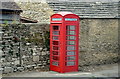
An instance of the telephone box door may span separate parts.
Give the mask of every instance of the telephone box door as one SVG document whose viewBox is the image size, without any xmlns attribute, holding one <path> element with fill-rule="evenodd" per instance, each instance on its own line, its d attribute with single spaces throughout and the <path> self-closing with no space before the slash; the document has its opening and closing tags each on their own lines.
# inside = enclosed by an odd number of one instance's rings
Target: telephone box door
<svg viewBox="0 0 120 79">
<path fill-rule="evenodd" d="M 51 70 L 58 71 L 59 73 L 60 69 L 60 28 L 61 24 L 51 24 L 50 27 L 50 39 L 51 37 L 50 42 L 50 48 L 51 46 L 50 53 L 50 66 Z"/>
<path fill-rule="evenodd" d="M 66 56 L 65 54 L 66 59 L 65 68 L 67 72 L 72 71 L 77 71 L 78 69 L 78 38 L 79 40 L 78 36 L 79 32 L 78 34 L 79 31 L 78 24 L 73 23 L 75 24 L 70 23 L 69 24 L 65 24 L 66 30 L 66 51 L 65 49 L 66 53 Z"/>
</svg>

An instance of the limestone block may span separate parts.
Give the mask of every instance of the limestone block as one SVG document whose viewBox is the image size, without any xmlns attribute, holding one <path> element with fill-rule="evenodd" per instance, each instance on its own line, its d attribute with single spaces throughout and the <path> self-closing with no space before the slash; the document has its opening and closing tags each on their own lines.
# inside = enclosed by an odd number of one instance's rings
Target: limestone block
<svg viewBox="0 0 120 79">
<path fill-rule="evenodd" d="M 34 65 L 33 63 L 32 67 L 36 67 L 35 63 Z"/>
<path fill-rule="evenodd" d="M 29 68 L 33 66 L 30 65 L 26 65 L 25 68 L 29 69 Z"/>
<path fill-rule="evenodd" d="M 2 55 L 3 51 L 0 49 L 0 58 Z"/>
<path fill-rule="evenodd" d="M 46 63 L 43 63 L 43 65 L 46 65 Z"/>
<path fill-rule="evenodd" d="M 11 67 L 5 67 L 3 73 L 12 73 L 13 72 L 13 68 Z"/>
<path fill-rule="evenodd" d="M 12 58 L 13 61 L 17 60 L 17 58 Z"/>
<path fill-rule="evenodd" d="M 15 60 L 14 62 L 16 66 L 17 65 L 19 64 L 19 60 Z"/>
<path fill-rule="evenodd" d="M 49 54 L 51 52 L 47 51 L 46 50 L 46 54 Z"/>
<path fill-rule="evenodd" d="M 34 51 L 33 55 L 35 56 L 36 54 Z"/>
<path fill-rule="evenodd" d="M 35 67 L 33 68 L 35 69 L 39 69 L 41 67 L 37 66 Z"/>
<path fill-rule="evenodd" d="M 42 64 L 37 64 L 37 66 L 42 66 Z"/>
<path fill-rule="evenodd" d="M 4 69 L 2 68 L 0 68 L 0 77 L 2 77 L 2 74 Z"/>
<path fill-rule="evenodd" d="M 42 55 L 46 55 L 46 52 L 42 51 Z"/>
<path fill-rule="evenodd" d="M 2 37 L 0 35 L 0 40 L 2 40 Z"/>
<path fill-rule="evenodd" d="M 7 61 L 10 62 L 12 61 L 12 57 L 8 56 L 10 57 L 7 57 Z"/>
<path fill-rule="evenodd" d="M 39 49 L 42 50 L 44 48 L 40 47 Z"/>
<path fill-rule="evenodd" d="M 11 62 L 5 62 L 4 65 L 8 67 L 11 66 Z M 3 63 L 2 62 L 2 64 L 3 64 Z"/>
<path fill-rule="evenodd" d="M 24 67 L 17 67 L 18 72 L 19 71 L 23 71 L 24 69 Z"/>
<path fill-rule="evenodd" d="M 33 56 L 33 60 L 34 62 L 38 62 L 39 60 L 39 56 Z"/>
<path fill-rule="evenodd" d="M 30 70 L 34 68 L 32 65 L 29 65 L 25 66 L 25 68 Z"/>
</svg>

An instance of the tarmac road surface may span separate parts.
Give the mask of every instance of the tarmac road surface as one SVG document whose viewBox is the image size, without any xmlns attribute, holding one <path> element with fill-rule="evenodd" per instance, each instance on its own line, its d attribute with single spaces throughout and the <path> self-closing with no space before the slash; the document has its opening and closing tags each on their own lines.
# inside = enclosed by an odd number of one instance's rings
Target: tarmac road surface
<svg viewBox="0 0 120 79">
<path fill-rule="evenodd" d="M 112 64 L 108 65 L 104 65 L 102 68 L 104 69 L 98 70 L 97 70 L 89 72 L 80 72 L 82 71 L 77 72 L 65 73 L 60 73 L 52 71 L 41 72 L 39 71 L 33 71 L 25 72 L 13 73 L 8 75 L 4 75 L 4 77 L 119 77 L 118 74 L 118 64 Z"/>
</svg>

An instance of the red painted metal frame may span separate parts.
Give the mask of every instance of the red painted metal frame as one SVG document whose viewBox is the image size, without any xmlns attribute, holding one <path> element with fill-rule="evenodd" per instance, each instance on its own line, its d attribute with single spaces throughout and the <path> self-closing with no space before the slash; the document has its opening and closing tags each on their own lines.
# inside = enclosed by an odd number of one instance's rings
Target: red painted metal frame
<svg viewBox="0 0 120 79">
<path fill-rule="evenodd" d="M 79 54 L 78 56 L 79 48 L 78 50 L 79 46 L 79 26 L 80 28 L 79 24 L 80 20 L 79 22 L 79 16 L 76 15 L 71 13 L 69 14 L 64 14 L 64 12 L 56 14 L 55 14 L 51 16 L 50 27 L 50 70 L 55 71 L 62 73 L 69 72 L 78 71 L 78 58 Z M 75 50 L 74 50 L 76 53 L 76 55 L 74 55 L 76 59 L 74 60 L 69 60 L 70 61 L 74 61 L 76 62 L 74 66 L 66 66 L 65 64 L 68 60 L 66 60 L 67 55 L 66 54 L 67 50 L 66 47 L 68 46 L 66 42 L 69 40 L 66 40 L 67 32 L 66 34 L 67 30 L 66 30 L 67 28 L 65 27 L 69 25 L 73 25 L 76 26 L 75 33 L 76 31 L 76 35 L 73 35 L 74 36 L 77 38 L 73 41 L 77 42 L 75 44 L 77 45 L 73 45 L 71 46 L 75 46 Z M 53 36 L 57 36 L 52 34 L 53 30 L 53 26 L 59 26 L 59 30 L 57 30 L 61 33 L 58 35 L 59 39 L 54 41 L 58 41 L 59 43 L 58 48 L 59 46 L 59 50 L 55 50 L 59 52 L 59 55 L 53 55 L 53 45 L 54 47 L 53 42 Z M 59 62 L 59 65 L 58 66 L 52 65 L 52 62 L 56 60 L 53 60 L 53 56 L 56 56 L 60 59 L 56 62 Z M 65 21 L 65 18 L 75 18 L 78 20 L 76 21 Z M 52 21 L 52 18 L 61 18 L 61 20 L 57 21 Z M 71 36 L 72 36 L 72 35 L 68 35 Z M 70 56 L 72 56 L 71 54 Z"/>
</svg>

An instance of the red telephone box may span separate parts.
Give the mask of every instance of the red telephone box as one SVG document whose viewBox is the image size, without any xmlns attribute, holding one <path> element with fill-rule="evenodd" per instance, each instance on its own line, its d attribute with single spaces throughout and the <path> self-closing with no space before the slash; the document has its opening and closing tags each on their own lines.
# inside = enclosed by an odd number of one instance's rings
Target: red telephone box
<svg viewBox="0 0 120 79">
<path fill-rule="evenodd" d="M 70 12 L 60 12 L 56 14 L 54 14 L 51 16 L 50 31 L 50 70 L 55 71 L 62 73 L 69 72 L 78 71 L 78 49 L 79 45 L 78 47 L 79 35 L 79 16 L 76 15 Z"/>
</svg>

